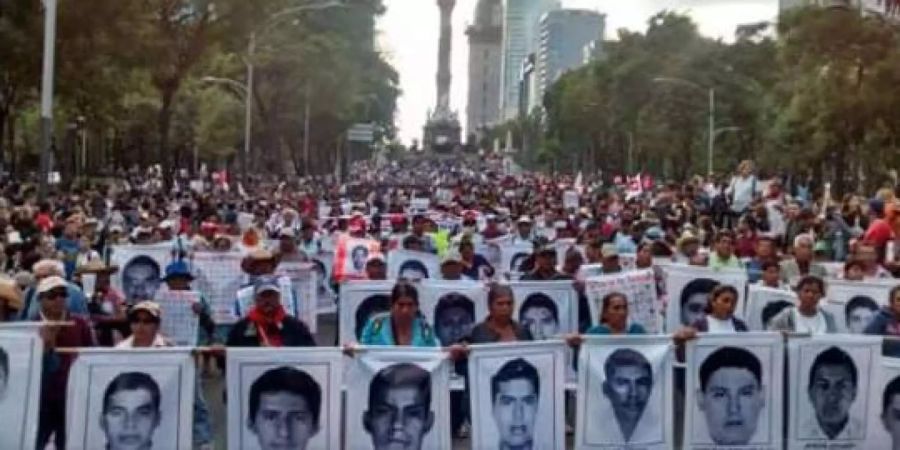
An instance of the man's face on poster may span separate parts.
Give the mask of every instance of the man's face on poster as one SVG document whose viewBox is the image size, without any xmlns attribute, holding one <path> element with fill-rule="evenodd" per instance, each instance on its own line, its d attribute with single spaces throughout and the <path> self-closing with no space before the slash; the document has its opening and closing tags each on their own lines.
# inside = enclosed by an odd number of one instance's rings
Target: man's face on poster
<svg viewBox="0 0 900 450">
<path fill-rule="evenodd" d="M 418 450 L 422 448 L 423 437 L 430 431 L 434 421 L 434 416 L 425 400 L 427 395 L 415 386 L 392 386 L 381 391 L 375 402 L 365 414 L 366 429 L 371 434 L 374 450 Z"/>
<path fill-rule="evenodd" d="M 532 381 L 526 378 L 516 378 L 498 384 L 498 389 L 493 406 L 493 414 L 498 431 L 501 444 L 509 448 L 516 448 L 529 445 L 533 440 L 534 428 L 539 402 L 538 394 Z"/>
<path fill-rule="evenodd" d="M 681 313 L 681 320 L 683 325 L 688 326 L 695 323 L 704 317 L 708 302 L 708 293 L 701 293 L 693 293 L 684 304 Z"/>
<path fill-rule="evenodd" d="M 699 392 L 699 405 L 705 416 L 708 430 L 714 443 L 718 445 L 747 445 L 756 431 L 760 412 L 765 402 L 763 391 L 754 374 L 746 368 L 732 367 L 721 367 L 709 377 L 705 392 Z"/>
<path fill-rule="evenodd" d="M 890 435 L 892 443 L 892 449 L 896 450 L 900 448 L 900 394 L 893 394 L 890 398 L 882 415 L 882 422 L 886 431 Z"/>
<path fill-rule="evenodd" d="M 843 365 L 827 364 L 816 368 L 809 390 L 810 400 L 814 408 L 817 421 L 823 426 L 834 426 L 839 425 L 847 421 L 850 408 L 855 399 L 856 393 L 856 387 L 852 379 L 851 369 Z"/>
<path fill-rule="evenodd" d="M 365 264 L 368 257 L 368 250 L 363 246 L 354 247 L 351 253 L 352 263 L 355 272 L 360 272 L 364 270 Z"/>
<path fill-rule="evenodd" d="M 260 394 L 258 411 L 249 428 L 256 434 L 261 450 L 306 450 L 309 441 L 319 430 L 316 419 L 306 399 L 302 396 L 294 393 L 281 391 Z"/>
<path fill-rule="evenodd" d="M 622 424 L 624 429 L 634 429 L 645 409 L 649 400 L 653 385 L 651 372 L 645 367 L 637 365 L 621 365 L 613 369 L 612 376 L 605 380 L 603 384 L 604 395 L 609 399 L 617 418 Z"/>
<path fill-rule="evenodd" d="M 865 329 L 873 319 L 877 311 L 864 306 L 860 306 L 850 310 L 846 319 L 846 323 L 849 333 L 854 334 L 863 334 Z"/>
<path fill-rule="evenodd" d="M 124 270 L 122 276 L 124 293 L 127 299 L 132 300 L 136 299 L 145 300 L 152 300 L 156 293 L 161 282 L 159 270 L 151 264 L 139 262 L 130 265 Z"/>
<path fill-rule="evenodd" d="M 535 340 L 542 340 L 551 338 L 557 334 L 559 325 L 551 310 L 543 306 L 532 306 L 523 311 L 521 318 L 522 326 L 528 328 Z"/>
<path fill-rule="evenodd" d="M 153 434 L 160 421 L 160 414 L 155 406 L 151 392 L 146 389 L 139 388 L 132 390 L 120 390 L 111 395 L 101 417 L 101 427 L 106 436 L 109 450 L 148 450 L 152 448 L 152 440 Z"/>
<path fill-rule="evenodd" d="M 414 267 L 405 267 L 399 274 L 399 278 L 404 279 L 410 281 L 419 281 L 423 279 L 427 278 L 427 276 L 420 268 Z"/>
<path fill-rule="evenodd" d="M 452 307 L 443 311 L 437 319 L 435 326 L 436 333 L 442 345 L 447 346 L 458 342 L 469 333 L 473 325 L 474 319 L 468 311 L 461 307 Z"/>
</svg>

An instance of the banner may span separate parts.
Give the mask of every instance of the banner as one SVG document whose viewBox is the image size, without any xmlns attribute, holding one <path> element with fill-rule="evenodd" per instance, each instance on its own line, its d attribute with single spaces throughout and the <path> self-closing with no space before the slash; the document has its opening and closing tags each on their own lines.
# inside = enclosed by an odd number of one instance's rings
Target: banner
<svg viewBox="0 0 900 450">
<path fill-rule="evenodd" d="M 470 407 L 472 430 L 471 448 L 483 450 L 511 448 L 555 449 L 565 448 L 564 406 L 564 371 L 566 363 L 566 344 L 560 341 L 525 343 L 476 345 L 471 346 L 468 361 Z"/>
<path fill-rule="evenodd" d="M 586 450 L 637 448 L 649 450 L 664 450 L 674 448 L 673 386 L 671 377 L 673 352 L 671 338 L 664 336 L 588 336 L 582 344 L 580 354 L 577 405 L 577 422 L 574 448 Z"/>
<path fill-rule="evenodd" d="M 870 415 L 869 402 L 878 396 L 870 394 L 871 384 L 877 380 L 881 364 L 881 336 L 818 335 L 810 338 L 793 338 L 788 341 L 790 372 L 789 380 L 796 384 L 789 386 L 789 425 L 788 448 L 797 450 L 828 448 L 853 449 L 871 449 L 878 445 L 873 435 L 866 433 L 870 420 L 878 420 L 877 416 Z"/>
<path fill-rule="evenodd" d="M 686 378 L 684 447 L 693 449 L 768 450 L 783 449 L 784 339 L 780 333 L 741 333 L 737 334 L 703 334 L 697 339 L 689 341 L 686 348 Z M 791 377 L 790 380 L 801 380 L 803 377 Z"/>
<path fill-rule="evenodd" d="M 161 309 L 161 320 L 160 333 L 178 346 L 185 346 L 192 347 L 198 345 L 199 327 L 199 318 L 193 309 L 193 305 L 201 303 L 200 294 L 196 291 L 171 291 L 166 288 L 158 292 L 154 301 L 158 303 Z"/>
<path fill-rule="evenodd" d="M 36 327 L 31 328 L 17 327 L 12 329 L 0 324 L 0 419 L 7 431 L 0 433 L 0 448 L 17 449 L 31 449 L 35 447 L 39 416 L 43 355 L 43 342 Z"/>
<path fill-rule="evenodd" d="M 797 305 L 797 297 L 795 293 L 789 290 L 772 288 L 765 287 L 757 284 L 749 284 L 748 289 L 747 303 L 745 317 L 748 328 L 752 331 L 766 331 L 769 320 L 780 312 L 785 308 Z"/>
<path fill-rule="evenodd" d="M 449 409 L 449 377 L 448 364 L 445 353 L 438 349 L 406 348 L 400 349 L 363 347 L 350 362 L 350 369 L 347 374 L 347 396 L 345 422 L 345 448 L 359 450 L 394 448 L 451 450 L 451 441 Z"/>
<path fill-rule="evenodd" d="M 339 322 L 340 344 L 346 344 L 359 341 L 363 329 L 368 319 L 379 313 L 390 311 L 390 295 L 395 283 L 394 281 L 371 280 L 358 280 L 345 282 L 341 287 L 339 305 Z"/>
<path fill-rule="evenodd" d="M 509 283 L 514 295 L 516 312 L 513 317 L 522 326 L 528 328 L 535 340 L 551 339 L 562 334 L 573 333 L 578 330 L 577 299 L 571 279 L 561 281 L 520 281 Z"/>
<path fill-rule="evenodd" d="M 380 245 L 378 241 L 367 239 L 352 238 L 347 235 L 343 235 L 338 239 L 337 243 L 333 265 L 333 276 L 336 280 L 355 279 L 363 278 L 365 275 L 365 266 L 369 256 L 378 253 L 380 249 Z"/>
<path fill-rule="evenodd" d="M 269 450 L 275 442 L 282 448 L 305 450 L 340 448 L 341 413 L 342 409 L 341 399 L 342 355 L 338 348 L 255 348 L 251 349 L 229 348 L 227 354 L 228 442 L 228 448 L 232 450 Z M 294 432 L 282 433 L 282 427 L 291 423 Z"/>
<path fill-rule="evenodd" d="M 858 282 L 843 280 L 828 280 L 826 285 L 827 293 L 827 301 L 823 299 L 820 304 L 823 309 L 833 314 L 840 333 L 861 334 L 875 316 L 879 308 L 888 304 L 889 291 L 897 284 L 895 280 L 886 280 L 882 281 L 870 280 Z"/>
<path fill-rule="evenodd" d="M 276 270 L 276 274 L 289 278 L 293 296 L 297 317 L 303 321 L 309 328 L 312 333 L 317 333 L 318 301 L 317 297 L 319 284 L 317 277 L 317 273 L 313 268 L 315 264 L 307 262 L 280 262 Z"/>
<path fill-rule="evenodd" d="M 572 190 L 568 190 L 563 192 L 563 207 L 567 210 L 577 210 L 579 207 L 579 197 L 578 192 Z"/>
<path fill-rule="evenodd" d="M 521 266 L 532 254 L 535 247 L 529 242 L 513 244 L 512 242 L 508 241 L 500 245 L 501 264 L 499 272 L 508 273 L 518 273 L 522 272 Z"/>
<path fill-rule="evenodd" d="M 408 281 L 417 282 L 424 279 L 441 279 L 440 258 L 435 254 L 423 252 L 398 249 L 390 252 L 387 259 L 388 271 L 387 275 L 389 279 L 404 279 Z"/>
<path fill-rule="evenodd" d="M 81 349 L 70 371 L 67 402 L 67 450 L 90 450 L 108 448 L 157 448 L 171 449 L 192 447 L 192 432 L 196 377 L 194 360 L 190 348 L 149 349 Z"/>
<path fill-rule="evenodd" d="M 876 385 L 873 389 L 872 399 L 868 416 L 881 419 L 869 421 L 868 434 L 872 436 L 871 440 L 881 444 L 873 449 L 887 450 L 900 448 L 900 359 L 888 357 L 883 357 L 880 375 Z"/>
<path fill-rule="evenodd" d="M 165 268 L 172 259 L 172 247 L 170 243 L 165 244 L 145 245 L 112 245 L 110 252 L 110 265 L 119 267 L 119 271 L 113 274 L 111 280 L 112 286 L 122 293 L 129 305 L 137 301 L 153 299 L 162 282 Z"/>
<path fill-rule="evenodd" d="M 203 251 L 194 253 L 190 261 L 195 278 L 192 284 L 193 288 L 203 293 L 210 305 L 213 320 L 218 324 L 228 324 L 235 323 L 238 319 L 235 313 L 235 302 L 238 297 L 238 292 L 249 280 L 247 275 L 242 272 L 241 265 L 242 255 L 237 252 L 211 252 Z"/>
<path fill-rule="evenodd" d="M 420 286 L 420 311 L 432 326 L 442 346 L 448 346 L 459 342 L 461 338 L 466 337 L 474 325 L 484 320 L 488 316 L 487 303 L 487 289 L 485 285 L 479 282 L 467 281 L 427 281 Z"/>
<path fill-rule="evenodd" d="M 666 331 L 671 333 L 683 326 L 690 326 L 704 317 L 709 295 L 714 288 L 721 284 L 734 286 L 738 293 L 738 300 L 735 316 L 743 318 L 744 302 L 747 280 L 747 272 L 742 269 L 734 269 L 714 270 L 709 268 L 683 265 L 671 265 L 664 268 L 666 274 L 668 301 L 666 325 Z"/>
<path fill-rule="evenodd" d="M 319 314 L 330 313 L 336 311 L 336 305 L 335 301 L 337 296 L 331 286 L 334 252 L 321 252 L 310 259 L 313 266 L 312 270 L 316 272 L 317 288 L 317 310 Z"/>
<path fill-rule="evenodd" d="M 652 269 L 638 271 L 626 272 L 589 278 L 585 282 L 585 292 L 589 303 L 592 324 L 596 326 L 599 322 L 603 298 L 612 293 L 620 293 L 625 295 L 628 300 L 628 306 L 629 322 L 640 324 L 650 334 L 662 333 L 662 323 L 661 306 L 657 295 L 655 275 Z"/>
</svg>

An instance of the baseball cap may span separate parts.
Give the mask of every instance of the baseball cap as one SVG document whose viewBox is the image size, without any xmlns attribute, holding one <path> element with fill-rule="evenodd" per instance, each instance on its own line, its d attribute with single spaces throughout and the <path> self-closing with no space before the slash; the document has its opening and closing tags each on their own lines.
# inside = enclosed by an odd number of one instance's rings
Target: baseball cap
<svg viewBox="0 0 900 450">
<path fill-rule="evenodd" d="M 601 248 L 601 254 L 603 258 L 617 257 L 619 255 L 618 250 L 615 244 L 609 243 L 605 243 Z"/>
<path fill-rule="evenodd" d="M 147 313 L 152 317 L 158 320 L 161 318 L 161 308 L 159 304 L 155 302 L 149 301 L 141 301 L 135 305 L 131 308 L 128 314 L 130 318 L 134 317 L 137 313 L 142 311 Z"/>
<path fill-rule="evenodd" d="M 67 288 L 68 284 L 62 277 L 56 276 L 52 276 L 44 278 L 40 281 L 37 287 L 37 291 L 38 295 L 42 295 L 55 289 L 60 288 Z"/>
<path fill-rule="evenodd" d="M 255 296 L 265 292 L 275 292 L 281 295 L 281 288 L 277 280 L 273 277 L 267 277 L 257 282 L 254 288 L 254 294 Z"/>
</svg>

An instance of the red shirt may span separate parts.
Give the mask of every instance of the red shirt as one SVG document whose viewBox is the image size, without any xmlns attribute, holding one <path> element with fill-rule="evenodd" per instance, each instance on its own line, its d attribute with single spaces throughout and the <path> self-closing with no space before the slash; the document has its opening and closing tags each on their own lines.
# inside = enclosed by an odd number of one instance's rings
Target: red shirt
<svg viewBox="0 0 900 450">
<path fill-rule="evenodd" d="M 889 223 L 883 219 L 877 219 L 870 224 L 870 225 L 864 236 L 865 241 L 874 245 L 879 248 L 883 248 L 892 237 L 893 232 Z"/>
<path fill-rule="evenodd" d="M 48 213 L 39 213 L 35 219 L 35 223 L 41 231 L 46 232 L 53 227 L 53 222 Z"/>
</svg>

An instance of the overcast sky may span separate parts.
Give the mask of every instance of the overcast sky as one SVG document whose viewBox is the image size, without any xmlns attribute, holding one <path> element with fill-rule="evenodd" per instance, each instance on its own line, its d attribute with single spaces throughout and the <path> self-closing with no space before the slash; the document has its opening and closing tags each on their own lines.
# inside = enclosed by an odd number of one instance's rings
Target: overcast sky
<svg viewBox="0 0 900 450">
<path fill-rule="evenodd" d="M 436 0 L 385 0 L 387 11 L 378 24 L 378 41 L 381 49 L 400 74 L 402 94 L 398 104 L 397 121 L 401 140 L 408 145 L 413 139 L 420 140 L 427 112 L 435 103 L 439 14 Z M 774 19 L 777 14 L 778 0 L 563 0 L 563 6 L 596 10 L 607 15 L 606 39 L 615 37 L 617 28 L 645 31 L 647 18 L 659 10 L 668 9 L 688 14 L 697 22 L 700 30 L 704 35 L 732 40 L 736 25 Z M 468 48 L 464 32 L 467 25 L 473 21 L 473 13 L 477 0 L 458 0 L 453 16 L 452 90 L 451 107 L 459 112 L 461 125 L 465 126 Z"/>
</svg>

